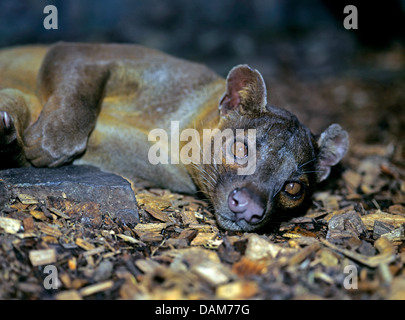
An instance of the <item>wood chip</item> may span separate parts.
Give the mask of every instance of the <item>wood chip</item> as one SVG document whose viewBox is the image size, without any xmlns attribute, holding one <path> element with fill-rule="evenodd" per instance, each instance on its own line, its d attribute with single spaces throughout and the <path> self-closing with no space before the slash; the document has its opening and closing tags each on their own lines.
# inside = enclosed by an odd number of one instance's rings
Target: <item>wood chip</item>
<svg viewBox="0 0 405 320">
<path fill-rule="evenodd" d="M 38 204 L 38 200 L 32 196 L 31 195 L 23 194 L 19 194 L 18 197 L 21 202 L 22 203 L 26 205 L 34 204 Z"/>
<path fill-rule="evenodd" d="M 21 229 L 22 223 L 21 221 L 16 219 L 5 217 L 0 217 L 0 228 L 2 228 L 6 233 L 15 234 Z"/>
<path fill-rule="evenodd" d="M 136 267 L 140 269 L 143 273 L 151 273 L 155 272 L 156 269 L 159 268 L 160 264 L 153 260 L 149 259 L 138 259 L 140 260 L 136 260 L 135 263 Z"/>
<path fill-rule="evenodd" d="M 192 268 L 192 271 L 197 274 L 212 285 L 217 286 L 225 283 L 229 281 L 230 277 L 230 271 L 226 270 L 224 266 L 220 264 L 215 263 L 209 260 L 208 261 L 204 261 L 200 264 L 197 265 Z"/>
<path fill-rule="evenodd" d="M 346 213 L 354 210 L 354 206 L 350 206 L 339 210 L 337 210 L 327 214 L 324 218 L 325 221 L 328 222 L 329 222 L 331 218 L 337 215 L 345 214 Z"/>
<path fill-rule="evenodd" d="M 341 248 L 333 244 L 326 240 L 321 239 L 322 243 L 335 251 L 339 252 L 350 258 L 363 264 L 373 268 L 377 267 L 381 264 L 388 264 L 395 259 L 395 251 L 392 246 L 387 239 L 383 238 L 379 238 L 375 243 L 375 247 L 378 248 L 381 254 L 372 257 L 359 254 L 353 251 Z"/>
<path fill-rule="evenodd" d="M 32 238 L 38 237 L 37 236 L 37 234 L 32 232 L 29 232 L 25 233 L 18 233 L 14 235 L 21 239 Z"/>
<path fill-rule="evenodd" d="M 240 276 L 260 275 L 265 273 L 268 269 L 268 262 L 266 259 L 256 260 L 252 260 L 247 257 L 243 256 L 238 262 L 234 263 L 232 267 L 232 271 L 236 274 Z"/>
<path fill-rule="evenodd" d="M 87 251 L 96 249 L 95 248 L 95 246 L 87 241 L 81 238 L 77 238 L 75 241 L 76 244 L 83 249 Z"/>
<path fill-rule="evenodd" d="M 65 214 L 61 211 L 55 208 L 50 208 L 49 210 L 53 213 L 62 218 L 67 220 L 71 218 L 69 216 Z"/>
<path fill-rule="evenodd" d="M 195 238 L 198 233 L 198 231 L 196 230 L 186 229 L 181 232 L 177 239 L 184 239 L 190 242 Z"/>
<path fill-rule="evenodd" d="M 88 205 L 79 204 L 58 192 L 41 200 L 23 196 L 13 195 L 5 202 L 8 206 L 0 209 L 0 267 L 0 298 L 37 300 L 46 297 L 53 299 L 188 299 L 208 300 L 223 299 L 336 299 L 340 300 L 359 299 L 400 299 L 404 296 L 405 234 L 405 182 L 404 149 L 399 146 L 389 152 L 385 151 L 373 160 L 365 159 L 375 151 L 364 156 L 355 145 L 344 159 L 344 172 L 340 175 L 331 175 L 330 180 L 314 196 L 307 213 L 301 212 L 293 217 L 276 216 L 269 220 L 268 228 L 257 232 L 228 231 L 220 229 L 209 205 L 194 198 L 159 189 L 135 189 L 141 214 L 138 224 L 128 224 L 94 202 Z M 60 284 L 57 291 L 44 289 L 44 267 L 49 264 L 57 265 Z M 10 221 L 16 225 L 5 231 L 1 221 Z M 22 194 L 31 194 L 26 187 Z M 355 283 L 357 288 L 346 286 Z M 348 266 L 353 273 L 347 273 Z"/>
<path fill-rule="evenodd" d="M 388 208 L 388 212 L 392 214 L 396 214 L 405 216 L 405 207 L 401 205 L 397 204 L 396 205 L 392 205 Z"/>
<path fill-rule="evenodd" d="M 30 212 L 29 212 L 35 219 L 43 221 L 47 220 L 47 218 L 45 214 L 44 213 L 44 212 L 36 210 L 30 210 Z"/>
<path fill-rule="evenodd" d="M 367 230 L 364 225 L 359 213 L 353 210 L 354 211 L 349 211 L 345 213 L 333 216 L 329 221 L 328 226 L 328 232 L 325 239 L 335 239 L 351 237 L 358 237 L 361 235 L 367 236 Z"/>
<path fill-rule="evenodd" d="M 160 232 L 167 227 L 167 224 L 165 223 L 147 223 L 145 224 L 137 224 L 134 229 L 135 232 L 139 232 L 137 231 L 144 232 Z"/>
<path fill-rule="evenodd" d="M 377 220 L 391 225 L 395 227 L 395 228 L 399 227 L 403 224 L 405 223 L 405 216 L 401 215 L 391 214 L 384 212 L 378 209 L 375 213 L 369 214 L 361 217 L 362 220 L 364 224 L 367 228 L 368 230 L 372 230 L 375 222 Z"/>
<path fill-rule="evenodd" d="M 383 235 L 388 233 L 394 230 L 395 228 L 393 225 L 385 223 L 379 220 L 375 220 L 373 228 L 373 238 L 376 239 L 377 239 Z"/>
<path fill-rule="evenodd" d="M 39 230 L 44 233 L 55 237 L 59 237 L 62 236 L 62 232 L 58 229 L 54 227 L 52 227 L 47 224 L 43 223 L 39 223 L 38 226 Z"/>
<path fill-rule="evenodd" d="M 405 239 L 404 228 L 405 230 L 404 226 L 402 226 L 400 227 L 395 229 L 387 233 L 381 235 L 381 237 L 383 237 L 392 242 L 395 241 L 404 241 Z"/>
<path fill-rule="evenodd" d="M 337 254 L 335 253 L 331 250 L 327 248 L 324 248 L 320 249 L 320 263 L 326 267 L 334 267 L 338 265 L 339 260 Z"/>
<path fill-rule="evenodd" d="M 206 245 L 208 241 L 212 240 L 216 237 L 216 233 L 200 232 L 199 232 L 195 238 L 191 241 L 191 245 L 194 246 Z"/>
<path fill-rule="evenodd" d="M 104 252 L 105 251 L 105 247 L 103 246 L 99 246 L 99 247 L 89 250 L 83 253 L 83 256 L 89 256 L 97 254 L 100 254 Z"/>
<path fill-rule="evenodd" d="M 146 244 L 141 241 L 134 238 L 133 237 L 122 234 L 117 234 L 116 236 L 127 242 L 131 243 L 132 244 L 143 245 L 143 246 Z"/>
<path fill-rule="evenodd" d="M 349 188 L 349 193 L 355 193 L 358 187 L 360 186 L 361 182 L 361 175 L 353 170 L 349 170 L 351 169 L 347 170 L 343 173 L 343 178 L 350 189 Z"/>
<path fill-rule="evenodd" d="M 35 228 L 34 226 L 34 222 L 32 217 L 30 216 L 31 217 L 24 218 L 23 223 L 24 231 L 27 232 L 33 232 Z"/>
<path fill-rule="evenodd" d="M 389 300 L 405 300 L 405 275 L 403 275 L 393 280 L 391 289 L 387 298 Z"/>
<path fill-rule="evenodd" d="M 203 232 L 208 232 L 213 231 L 214 228 L 215 230 L 215 227 L 209 225 L 203 224 L 191 224 L 187 227 L 194 230 L 197 230 Z"/>
<path fill-rule="evenodd" d="M 256 282 L 252 281 L 239 281 L 219 286 L 216 291 L 216 294 L 219 299 L 225 299 L 229 300 L 238 299 L 236 300 L 243 299 L 247 299 L 251 298 L 259 292 L 259 286 Z"/>
<path fill-rule="evenodd" d="M 270 260 L 274 259 L 283 248 L 276 244 L 272 243 L 256 234 L 250 234 L 248 237 L 248 241 L 246 250 L 245 257 L 251 260 L 259 260 L 266 259 Z"/>
<path fill-rule="evenodd" d="M 146 242 L 160 242 L 164 239 L 162 234 L 161 234 L 157 232 L 137 232 L 137 234 L 140 238 L 141 241 Z"/>
<path fill-rule="evenodd" d="M 31 250 L 29 253 L 29 258 L 33 266 L 37 266 L 44 265 L 52 264 L 56 262 L 56 253 L 55 249 L 45 249 L 43 250 Z"/>
<path fill-rule="evenodd" d="M 82 296 L 80 294 L 77 290 L 67 290 L 56 294 L 56 296 L 55 296 L 57 300 L 82 300 Z"/>
<path fill-rule="evenodd" d="M 114 285 L 114 283 L 112 280 L 108 280 L 103 282 L 88 286 L 84 288 L 79 291 L 80 295 L 84 297 L 95 294 L 96 293 L 104 291 L 111 289 Z"/>
<path fill-rule="evenodd" d="M 320 248 L 320 244 L 318 243 L 314 243 L 300 251 L 290 258 L 288 262 L 288 265 L 291 266 L 298 264 L 305 260 L 307 257 Z"/>
<path fill-rule="evenodd" d="M 182 221 L 184 225 L 197 224 L 198 222 L 195 216 L 195 212 L 193 211 L 191 211 L 185 210 L 184 207 L 180 214 L 181 216 Z"/>
<path fill-rule="evenodd" d="M 320 201 L 321 201 L 324 207 L 329 210 L 337 210 L 340 208 L 339 205 L 338 200 L 339 202 L 342 198 L 341 196 L 333 195 L 332 195 L 328 192 L 318 192 L 314 194 L 314 196 L 315 200 Z"/>
<path fill-rule="evenodd" d="M 167 214 L 162 211 L 156 206 L 148 205 L 146 205 L 143 207 L 146 212 L 147 212 L 156 219 L 161 221 L 164 222 L 170 222 L 171 220 L 168 214 Z"/>
</svg>

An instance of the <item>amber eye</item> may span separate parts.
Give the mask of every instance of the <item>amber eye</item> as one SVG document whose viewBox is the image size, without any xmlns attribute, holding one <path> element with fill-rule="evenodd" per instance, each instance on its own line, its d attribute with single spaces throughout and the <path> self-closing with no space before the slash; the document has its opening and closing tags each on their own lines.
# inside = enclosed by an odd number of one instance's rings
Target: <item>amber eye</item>
<svg viewBox="0 0 405 320">
<path fill-rule="evenodd" d="M 294 182 L 287 182 L 284 187 L 284 191 L 289 195 L 293 197 L 297 197 L 300 196 L 303 190 L 303 188 L 300 183 Z"/>
<path fill-rule="evenodd" d="M 245 158 L 248 154 L 248 148 L 244 142 L 240 141 L 235 141 L 231 147 L 231 151 L 233 155 L 236 159 L 241 159 Z"/>
</svg>

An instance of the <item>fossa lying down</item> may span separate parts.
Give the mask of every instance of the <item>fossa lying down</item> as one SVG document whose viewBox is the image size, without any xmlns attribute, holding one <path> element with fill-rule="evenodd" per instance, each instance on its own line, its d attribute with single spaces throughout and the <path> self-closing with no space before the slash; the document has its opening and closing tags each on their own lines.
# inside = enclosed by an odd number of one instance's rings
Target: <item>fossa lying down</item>
<svg viewBox="0 0 405 320">
<path fill-rule="evenodd" d="M 212 203 L 218 223 L 223 229 L 253 231 L 263 226 L 278 212 L 297 210 L 309 199 L 315 184 L 327 178 L 331 168 L 341 160 L 348 148 L 348 133 L 334 123 L 316 137 L 288 111 L 267 105 L 266 86 L 260 73 L 246 65 L 235 66 L 224 80 L 205 66 L 178 59 L 157 51 L 133 45 L 60 43 L 50 47 L 30 46 L 0 50 L 0 167 L 4 168 L 24 166 L 53 167 L 69 163 L 90 164 L 132 179 L 139 178 L 148 181 L 153 185 L 187 193 L 202 191 Z"/>
</svg>

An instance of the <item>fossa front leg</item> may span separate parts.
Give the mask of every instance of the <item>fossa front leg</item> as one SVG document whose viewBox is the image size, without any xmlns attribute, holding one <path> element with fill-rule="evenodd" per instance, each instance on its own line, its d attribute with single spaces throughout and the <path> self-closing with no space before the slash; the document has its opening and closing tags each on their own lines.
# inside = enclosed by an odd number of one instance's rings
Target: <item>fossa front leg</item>
<svg viewBox="0 0 405 320">
<path fill-rule="evenodd" d="M 27 158 L 33 166 L 42 167 L 46 166 L 56 167 L 70 162 L 86 150 L 88 139 L 95 125 L 99 111 L 104 88 L 109 76 L 108 68 L 89 63 L 72 63 L 71 59 L 58 61 L 58 54 L 48 55 L 45 59 L 39 75 L 39 98 L 44 101 L 43 108 L 36 122 L 31 125 L 24 133 L 24 150 Z"/>
<path fill-rule="evenodd" d="M 13 89 L 4 89 L 0 91 L 0 169 L 4 169 L 16 167 L 20 167 L 28 165 L 23 149 L 22 134 L 29 122 L 29 113 L 25 96 L 21 91 Z"/>
</svg>

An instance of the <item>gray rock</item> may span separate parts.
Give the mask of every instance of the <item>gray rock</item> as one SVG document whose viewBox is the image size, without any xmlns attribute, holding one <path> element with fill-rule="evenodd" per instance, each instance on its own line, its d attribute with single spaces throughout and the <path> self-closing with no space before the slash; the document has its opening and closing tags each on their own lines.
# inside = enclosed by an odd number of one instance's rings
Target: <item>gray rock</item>
<svg viewBox="0 0 405 320">
<path fill-rule="evenodd" d="M 78 166 L 72 165 L 58 168 L 39 168 L 29 167 L 0 170 L 0 207 L 4 207 L 10 199 L 17 198 L 19 194 L 27 194 L 41 201 L 45 201 L 51 197 L 68 199 L 78 204 L 95 203 L 99 206 L 101 212 L 109 213 L 112 218 L 117 218 L 121 223 L 128 224 L 136 224 L 139 220 L 139 216 L 136 199 L 129 182 L 117 175 L 104 172 L 95 167 L 89 166 Z"/>
</svg>

